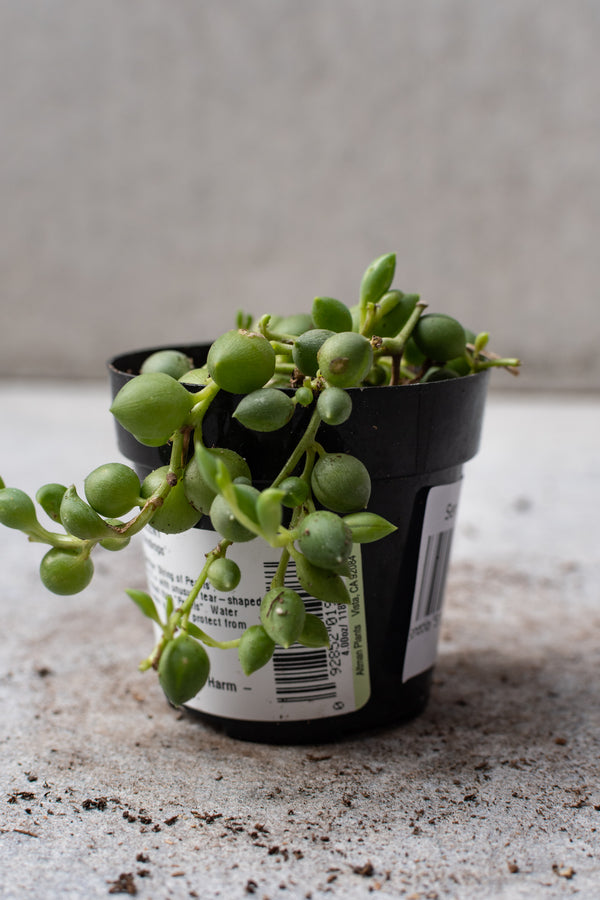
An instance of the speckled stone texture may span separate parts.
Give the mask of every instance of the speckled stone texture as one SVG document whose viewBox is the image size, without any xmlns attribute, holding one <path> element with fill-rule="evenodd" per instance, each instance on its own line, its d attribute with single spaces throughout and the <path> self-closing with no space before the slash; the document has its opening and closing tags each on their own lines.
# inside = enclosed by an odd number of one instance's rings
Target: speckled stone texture
<svg viewBox="0 0 600 900">
<path fill-rule="evenodd" d="M 105 557 L 87 593 L 66 599 L 49 595 L 38 585 L 35 562 L 42 552 L 11 531 L 0 534 L 2 645 L 0 668 L 0 892 L 6 900 L 104 898 L 119 892 L 150 900 L 165 898 L 405 897 L 422 900 L 595 897 L 599 880 L 598 833 L 600 827 L 598 671 L 600 662 L 599 553 L 593 528 L 599 499 L 597 399 L 554 401 L 541 397 L 491 395 L 480 455 L 467 466 L 446 603 L 444 630 L 431 700 L 425 714 L 406 725 L 320 746 L 282 747 L 236 742 L 167 705 L 153 676 L 139 674 L 135 666 L 150 644 L 149 628 L 123 593 L 124 586 L 143 586 L 138 548 Z M 0 387 L 4 432 L 1 469 L 6 482 L 32 490 L 45 480 L 82 480 L 89 469 L 115 456 L 106 387 L 3 383 Z"/>
</svg>

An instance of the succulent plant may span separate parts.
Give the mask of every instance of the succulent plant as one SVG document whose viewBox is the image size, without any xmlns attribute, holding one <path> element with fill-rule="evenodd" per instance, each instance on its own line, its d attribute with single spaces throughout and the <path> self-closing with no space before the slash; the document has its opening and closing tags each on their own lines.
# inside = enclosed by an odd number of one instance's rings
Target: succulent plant
<svg viewBox="0 0 600 900">
<path fill-rule="evenodd" d="M 186 704 L 209 678 L 209 659 L 204 646 L 237 650 L 242 670 L 249 675 L 269 662 L 277 645 L 287 648 L 297 642 L 310 648 L 327 646 L 328 634 L 322 619 L 307 611 L 302 596 L 284 584 L 288 566 L 294 564 L 301 590 L 326 603 L 347 603 L 349 599 L 345 578 L 351 545 L 382 540 L 396 528 L 368 507 L 371 490 L 370 474 L 361 460 L 347 453 L 328 453 L 316 439 L 321 424 L 336 427 L 352 417 L 351 387 L 391 386 L 463 377 L 496 365 L 516 372 L 519 360 L 500 358 L 487 351 L 488 334 L 474 335 L 448 314 L 428 313 L 418 295 L 393 289 L 396 255 L 386 253 L 368 267 L 361 281 L 358 303 L 351 307 L 333 297 L 317 296 L 309 311 L 286 317 L 238 315 L 238 325 L 213 341 L 205 365 L 176 350 L 161 350 L 147 355 L 138 372 L 117 394 L 111 408 L 114 418 L 141 443 L 151 447 L 170 446 L 170 462 L 155 469 L 141 482 L 136 471 L 121 463 L 108 463 L 91 471 L 84 480 L 84 499 L 74 488 L 48 482 L 36 492 L 37 504 L 61 531 L 49 530 L 39 522 L 34 502 L 24 492 L 0 483 L 0 523 L 23 531 L 31 541 L 50 545 L 40 564 L 40 580 L 54 594 L 73 594 L 87 587 L 95 570 L 90 556 L 97 546 L 112 551 L 123 549 L 146 525 L 170 535 L 189 530 L 206 514 L 218 536 L 187 596 L 176 605 L 170 596 L 162 619 L 150 594 L 132 589 L 127 594 L 159 630 L 159 640 L 139 668 L 157 670 L 162 687 L 173 705 Z M 260 618 L 232 641 L 217 641 L 190 620 L 193 604 L 206 581 L 217 593 L 235 590 L 244 574 L 227 553 L 233 544 L 262 539 L 279 553 L 279 563 L 260 605 Z M 202 420 L 220 391 L 240 396 L 233 416 L 244 428 L 258 433 L 284 430 L 299 408 L 306 409 L 308 421 L 285 465 L 268 486 L 259 491 L 246 460 L 233 448 L 206 446 Z"/>
</svg>

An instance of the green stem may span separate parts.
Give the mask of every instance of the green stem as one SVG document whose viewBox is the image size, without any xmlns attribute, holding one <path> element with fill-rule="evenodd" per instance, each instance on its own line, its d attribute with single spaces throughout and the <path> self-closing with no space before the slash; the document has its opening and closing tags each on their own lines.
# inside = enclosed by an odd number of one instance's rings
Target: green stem
<svg viewBox="0 0 600 900">
<path fill-rule="evenodd" d="M 196 396 L 196 401 L 192 407 L 188 419 L 190 426 L 197 429 L 201 424 L 212 402 L 219 392 L 220 388 L 212 379 Z"/>
<path fill-rule="evenodd" d="M 376 317 L 377 305 L 372 303 L 368 303 L 366 308 L 365 319 L 360 328 L 360 334 L 369 337 L 371 337 L 373 333 L 373 325 Z"/>
<path fill-rule="evenodd" d="M 277 332 L 270 329 L 270 321 L 273 317 L 269 314 L 262 316 L 258 324 L 258 331 L 270 342 L 277 353 L 283 352 L 289 354 L 292 348 L 292 345 L 296 339 L 296 336 L 290 334 Z M 277 345 L 284 347 L 283 351 L 277 349 Z"/>
<path fill-rule="evenodd" d="M 519 359 L 511 358 L 495 358 L 493 359 L 475 360 L 473 366 L 475 372 L 494 367 L 499 367 L 506 368 L 511 374 L 518 375 L 518 368 L 521 364 Z"/>
<path fill-rule="evenodd" d="M 290 552 L 289 547 L 285 547 L 282 551 L 278 566 L 271 582 L 270 588 L 282 588 L 284 585 L 284 579 L 290 557 Z"/>
<path fill-rule="evenodd" d="M 303 455 L 308 449 L 314 441 L 317 432 L 322 420 L 317 408 L 315 407 L 305 432 L 293 451 L 285 465 L 272 483 L 271 487 L 277 487 L 286 477 L 292 473 L 300 461 Z"/>
<path fill-rule="evenodd" d="M 191 611 L 200 591 L 206 580 L 211 563 L 216 559 L 224 556 L 232 542 L 223 538 L 216 547 L 206 555 L 206 561 L 193 586 L 183 604 L 172 612 L 163 628 L 163 634 L 149 656 L 139 664 L 139 670 L 144 671 L 157 667 L 164 647 L 174 636 L 176 630 L 186 631 Z M 202 630 L 198 628 L 202 636 L 201 640 L 209 646 L 221 649 L 230 649 L 239 645 L 239 639 L 225 642 L 221 642 L 211 637 Z"/>
<path fill-rule="evenodd" d="M 139 533 L 151 520 L 157 508 L 162 505 L 174 485 L 170 481 L 169 476 L 175 476 L 178 481 L 185 465 L 184 451 L 189 435 L 189 429 L 185 435 L 182 430 L 173 435 L 168 473 L 160 487 L 148 498 L 142 501 L 143 505 L 141 511 L 133 518 L 123 525 L 114 529 L 118 535 L 130 536 Z"/>
<path fill-rule="evenodd" d="M 383 355 L 388 355 L 401 357 L 404 351 L 405 344 L 412 333 L 423 311 L 428 306 L 425 303 L 419 302 L 398 334 L 393 338 L 384 338 L 382 343 L 376 350 L 375 354 L 377 358 Z"/>
<path fill-rule="evenodd" d="M 223 538 L 215 548 L 206 555 L 206 561 L 200 573 L 182 606 L 174 612 L 171 618 L 179 613 L 179 617 L 176 623 L 177 627 L 186 627 L 193 605 L 207 577 L 210 566 L 215 559 L 224 557 L 227 549 L 232 543 L 232 542 Z"/>
<path fill-rule="evenodd" d="M 185 465 L 185 447 L 189 438 L 189 431 L 185 436 L 183 431 L 179 431 L 173 435 L 169 466 L 169 474 L 173 473 L 179 478 Z"/>
<path fill-rule="evenodd" d="M 271 345 L 276 354 L 281 355 L 290 356 L 292 351 L 292 344 L 276 339 L 271 339 L 270 342 Z"/>
<path fill-rule="evenodd" d="M 231 641 L 219 641 L 211 637 L 202 630 L 198 628 L 198 632 L 203 636 L 200 638 L 204 644 L 211 647 L 224 650 L 237 648 L 240 643 L 240 638 L 229 640 Z"/>
<path fill-rule="evenodd" d="M 47 543 L 55 548 L 70 551 L 78 551 L 82 549 L 85 544 L 93 544 L 93 542 L 81 539 L 69 534 L 63 534 L 47 531 L 39 522 L 36 527 L 26 532 L 29 541 L 33 543 Z"/>
<path fill-rule="evenodd" d="M 264 540 L 271 546 L 275 548 L 284 546 L 289 543 L 291 539 L 287 530 L 282 526 L 280 526 L 277 536 L 273 537 L 264 532 L 260 525 L 245 513 L 240 507 L 237 501 L 234 485 L 230 483 L 221 487 L 221 494 L 227 502 L 237 521 L 251 532 Z"/>
</svg>

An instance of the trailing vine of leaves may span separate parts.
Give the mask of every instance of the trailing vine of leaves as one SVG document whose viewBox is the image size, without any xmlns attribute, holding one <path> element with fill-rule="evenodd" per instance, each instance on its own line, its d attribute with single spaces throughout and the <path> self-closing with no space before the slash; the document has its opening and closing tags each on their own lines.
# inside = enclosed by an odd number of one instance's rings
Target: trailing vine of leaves
<svg viewBox="0 0 600 900">
<path fill-rule="evenodd" d="M 516 374 L 520 361 L 499 357 L 487 350 L 488 334 L 467 332 L 457 320 L 442 313 L 429 313 L 418 295 L 392 288 L 396 261 L 394 253 L 377 258 L 363 274 L 357 304 L 351 307 L 332 297 L 316 297 L 309 312 L 286 317 L 265 314 L 258 319 L 238 312 L 237 326 L 213 341 L 205 365 L 198 367 L 181 351 L 161 350 L 147 356 L 138 373 L 119 390 L 110 411 L 139 442 L 150 447 L 171 446 L 169 463 L 152 471 L 141 483 L 134 469 L 115 461 L 98 467 L 84 478 L 84 500 L 73 485 L 44 484 L 34 498 L 52 524 L 42 525 L 34 501 L 20 489 L 0 484 L 0 523 L 24 532 L 31 542 L 50 545 L 40 563 L 40 578 L 47 590 L 69 596 L 85 589 L 94 575 L 92 555 L 98 548 L 119 552 L 148 525 L 168 534 L 184 532 L 208 514 L 217 538 L 186 598 L 176 608 L 170 596 L 162 618 L 151 595 L 139 590 L 126 591 L 142 613 L 156 624 L 160 637 L 139 668 L 156 670 L 165 693 L 174 705 L 184 704 L 200 691 L 210 674 L 206 647 L 237 650 L 241 666 L 248 675 L 268 663 L 277 645 L 287 648 L 297 642 L 308 647 L 328 646 L 328 633 L 321 619 L 307 612 L 300 594 L 285 586 L 285 573 L 293 561 L 301 588 L 324 603 L 347 603 L 349 599 L 345 581 L 352 544 L 378 541 L 395 531 L 395 526 L 367 508 L 372 487 L 365 464 L 351 454 L 327 453 L 317 439 L 320 425 L 341 426 L 352 414 L 351 388 L 391 386 L 464 377 L 490 367 L 503 367 Z M 233 544 L 259 539 L 279 552 L 279 564 L 260 606 L 260 619 L 232 641 L 218 641 L 189 620 L 192 607 L 207 579 L 216 591 L 231 592 L 244 575 L 227 553 Z M 243 396 L 232 415 L 243 427 L 259 433 L 284 430 L 300 406 L 311 411 L 305 428 L 281 470 L 266 488 L 256 489 L 247 462 L 232 448 L 206 446 L 202 420 L 221 391 Z"/>
</svg>

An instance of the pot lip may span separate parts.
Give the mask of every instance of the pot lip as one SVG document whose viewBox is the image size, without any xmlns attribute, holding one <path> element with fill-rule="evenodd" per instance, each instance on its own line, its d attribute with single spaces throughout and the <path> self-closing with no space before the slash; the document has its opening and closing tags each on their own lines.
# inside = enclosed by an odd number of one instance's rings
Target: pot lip
<svg viewBox="0 0 600 900">
<path fill-rule="evenodd" d="M 139 348 L 121 352 L 109 358 L 106 362 L 106 366 L 110 373 L 128 379 L 134 378 L 138 373 L 120 368 L 120 362 L 128 357 L 145 356 L 158 351 L 175 349 L 184 352 L 202 348 L 208 349 L 212 342 L 189 342 L 181 343 L 171 342 L 173 343 Z M 491 372 L 488 368 L 476 373 L 472 373 L 445 380 L 397 385 L 370 385 L 348 388 L 351 392 L 378 391 L 383 387 L 387 390 L 408 389 L 435 390 L 446 389 L 446 386 L 473 380 L 486 380 Z M 188 388 L 200 389 L 197 384 L 182 382 Z"/>
</svg>

